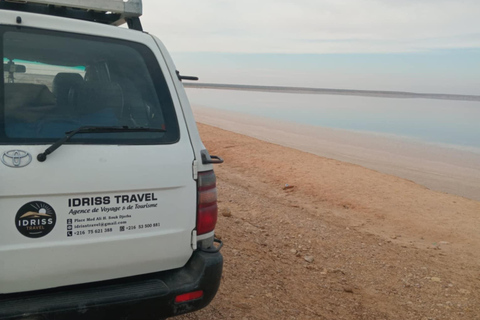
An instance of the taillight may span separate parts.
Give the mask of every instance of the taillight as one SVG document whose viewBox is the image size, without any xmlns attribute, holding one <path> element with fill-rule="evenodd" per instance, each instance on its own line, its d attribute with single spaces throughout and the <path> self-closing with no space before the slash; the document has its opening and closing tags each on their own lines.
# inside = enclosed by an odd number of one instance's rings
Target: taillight
<svg viewBox="0 0 480 320">
<path fill-rule="evenodd" d="M 176 296 L 175 301 L 175 303 L 181 303 L 199 299 L 203 297 L 203 291 L 201 290 L 199 291 L 197 291 L 184 294 Z"/>
<path fill-rule="evenodd" d="M 208 171 L 199 173 L 198 178 L 198 198 L 197 221 L 197 235 L 208 233 L 214 230 L 216 225 L 218 209 L 217 204 L 217 200 L 216 179 L 215 175 L 213 171 Z"/>
</svg>

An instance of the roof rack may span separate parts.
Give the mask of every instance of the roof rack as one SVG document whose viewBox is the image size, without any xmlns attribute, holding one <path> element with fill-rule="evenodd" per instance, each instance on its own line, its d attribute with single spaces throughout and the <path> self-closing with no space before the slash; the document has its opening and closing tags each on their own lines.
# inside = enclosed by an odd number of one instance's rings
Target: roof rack
<svg viewBox="0 0 480 320">
<path fill-rule="evenodd" d="M 70 18 L 91 21 L 118 26 L 122 24 L 127 23 L 130 29 L 143 31 L 139 18 L 142 14 L 142 0 L 0 0 L 0 9 L 37 13 Z"/>
</svg>

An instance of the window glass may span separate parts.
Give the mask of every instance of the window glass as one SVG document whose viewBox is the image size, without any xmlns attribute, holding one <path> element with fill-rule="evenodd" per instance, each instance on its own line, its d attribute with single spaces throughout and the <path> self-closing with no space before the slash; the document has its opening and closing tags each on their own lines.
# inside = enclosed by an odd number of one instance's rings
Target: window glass
<svg viewBox="0 0 480 320">
<path fill-rule="evenodd" d="M 153 53 L 146 46 L 132 42 L 27 29 L 11 30 L 4 28 L 3 33 L 3 96 L 1 108 L 0 138 L 2 143 L 44 143 L 57 140 L 68 132 L 83 126 L 121 126 L 165 129 L 165 132 L 124 132 L 93 134 L 79 134 L 71 139 L 71 143 L 153 144 L 158 143 L 173 143 L 179 139 L 179 131 L 172 100 L 165 80 Z"/>
</svg>

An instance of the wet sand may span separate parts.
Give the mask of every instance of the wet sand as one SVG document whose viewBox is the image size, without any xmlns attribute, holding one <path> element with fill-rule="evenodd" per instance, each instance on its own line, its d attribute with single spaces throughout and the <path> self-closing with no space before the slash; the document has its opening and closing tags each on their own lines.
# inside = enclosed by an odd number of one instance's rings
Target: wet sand
<svg viewBox="0 0 480 320">
<path fill-rule="evenodd" d="M 417 140 L 382 134 L 359 132 L 302 125 L 279 121 L 210 108 L 193 106 L 196 119 L 199 122 L 273 143 L 325 157 L 360 165 L 364 167 L 410 180 L 433 190 L 457 195 L 476 200 L 480 200 L 480 154 L 474 150 L 463 149 L 459 147 L 437 145 L 424 143 Z"/>
</svg>

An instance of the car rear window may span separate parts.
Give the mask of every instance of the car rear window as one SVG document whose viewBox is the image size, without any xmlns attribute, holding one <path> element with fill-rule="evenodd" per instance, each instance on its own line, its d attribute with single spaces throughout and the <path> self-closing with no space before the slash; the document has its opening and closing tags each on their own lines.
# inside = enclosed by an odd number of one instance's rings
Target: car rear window
<svg viewBox="0 0 480 320">
<path fill-rule="evenodd" d="M 19 29 L 1 27 L 0 31 L 3 56 L 3 77 L 0 100 L 0 144 L 38 144 L 49 143 L 62 137 L 68 132 L 83 126 L 121 126 L 163 129 L 165 132 L 122 132 L 95 134 L 77 134 L 69 143 L 114 144 L 164 144 L 177 142 L 179 138 L 179 129 L 171 95 L 162 72 L 154 54 L 147 46 L 134 42 L 25 28 Z"/>
</svg>

